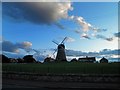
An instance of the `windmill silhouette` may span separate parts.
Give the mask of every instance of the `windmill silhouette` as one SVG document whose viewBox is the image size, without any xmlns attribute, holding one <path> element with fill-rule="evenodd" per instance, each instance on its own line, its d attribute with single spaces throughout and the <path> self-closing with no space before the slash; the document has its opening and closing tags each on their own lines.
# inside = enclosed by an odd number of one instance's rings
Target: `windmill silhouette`
<svg viewBox="0 0 120 90">
<path fill-rule="evenodd" d="M 57 45 L 57 48 L 53 54 L 54 55 L 57 51 L 56 59 L 54 60 L 59 61 L 67 61 L 65 51 L 65 47 L 64 43 L 67 38 L 66 36 L 61 42 L 59 45 L 57 42 L 53 41 L 51 41 Z"/>
</svg>

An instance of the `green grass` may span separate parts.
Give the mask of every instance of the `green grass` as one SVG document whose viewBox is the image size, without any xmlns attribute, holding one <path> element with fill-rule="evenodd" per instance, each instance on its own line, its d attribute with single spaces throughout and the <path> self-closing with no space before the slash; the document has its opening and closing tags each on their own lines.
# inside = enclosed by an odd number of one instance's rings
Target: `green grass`
<svg viewBox="0 0 120 90">
<path fill-rule="evenodd" d="M 76 62 L 72 63 L 49 63 L 39 64 L 35 63 L 31 64 L 33 63 L 29 64 L 16 64 L 12 63 L 2 64 L 2 70 L 5 71 L 20 72 L 26 72 L 35 73 L 44 74 L 48 73 L 55 74 L 72 74 L 70 73 L 75 74 L 120 74 L 119 70 L 120 68 L 119 63 L 83 63 Z"/>
</svg>

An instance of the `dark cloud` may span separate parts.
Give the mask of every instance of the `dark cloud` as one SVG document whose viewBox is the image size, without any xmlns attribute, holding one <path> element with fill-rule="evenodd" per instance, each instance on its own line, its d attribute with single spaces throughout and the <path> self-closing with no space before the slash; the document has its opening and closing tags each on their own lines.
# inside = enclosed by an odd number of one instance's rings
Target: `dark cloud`
<svg viewBox="0 0 120 90">
<path fill-rule="evenodd" d="M 2 51 L 13 52 L 17 52 L 15 53 L 19 52 L 18 47 L 16 45 L 9 41 L 3 41 L 2 44 Z"/>
<path fill-rule="evenodd" d="M 89 36 L 85 33 L 84 32 L 81 36 L 84 38 L 89 39 L 91 39 L 90 36 Z"/>
<path fill-rule="evenodd" d="M 61 29 L 65 29 L 65 27 L 59 23 L 56 22 L 55 25 Z"/>
<path fill-rule="evenodd" d="M 101 56 L 102 55 L 113 55 L 111 54 L 115 55 L 119 55 L 120 53 L 120 49 L 111 50 L 109 49 L 105 49 L 99 52 Z"/>
<path fill-rule="evenodd" d="M 99 39 L 103 39 L 109 41 L 113 41 L 113 38 L 111 37 L 109 38 L 103 35 L 97 34 L 95 37 Z"/>
<path fill-rule="evenodd" d="M 87 39 L 92 39 L 88 36 L 81 36 Z"/>
<path fill-rule="evenodd" d="M 107 30 L 108 29 L 103 29 L 93 28 L 94 31 L 101 32 L 106 32 Z"/>
<path fill-rule="evenodd" d="M 99 54 L 100 53 L 94 52 L 85 52 L 72 50 L 66 50 L 66 55 L 69 56 L 95 56 Z"/>
<path fill-rule="evenodd" d="M 120 58 L 107 58 L 111 61 L 116 61 L 120 62 Z"/>
<path fill-rule="evenodd" d="M 19 53 L 20 52 L 19 49 L 22 49 L 26 51 L 28 49 L 32 46 L 32 43 L 27 41 L 28 42 L 15 43 L 13 43 L 9 41 L 3 41 L 1 42 L 2 46 L 2 51 L 10 52 L 15 53 Z"/>
<path fill-rule="evenodd" d="M 64 29 L 63 26 L 58 23 L 58 20 L 65 18 L 67 18 L 68 14 L 68 9 L 69 11 L 72 7 L 71 8 L 71 3 L 67 2 L 66 3 L 50 2 L 4 2 L 3 5 L 3 16 L 6 16 L 14 20 L 15 21 L 21 22 L 26 21 L 28 21 L 35 24 L 48 24 L 46 25 L 54 24 L 61 28 L 62 29 Z"/>
<path fill-rule="evenodd" d="M 98 52 L 85 52 L 72 50 L 66 50 L 66 55 L 69 56 L 94 56 L 107 55 L 120 55 L 120 49 L 110 50 L 112 49 L 104 49 Z"/>
</svg>

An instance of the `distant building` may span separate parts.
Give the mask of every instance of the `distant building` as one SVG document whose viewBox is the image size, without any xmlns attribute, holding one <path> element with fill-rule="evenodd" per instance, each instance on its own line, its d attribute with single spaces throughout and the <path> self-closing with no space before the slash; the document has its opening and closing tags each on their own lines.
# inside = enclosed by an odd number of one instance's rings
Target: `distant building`
<svg viewBox="0 0 120 90">
<path fill-rule="evenodd" d="M 44 62 L 54 62 L 56 60 L 50 57 L 46 57 L 44 60 Z"/>
<path fill-rule="evenodd" d="M 78 61 L 83 62 L 93 63 L 97 60 L 96 59 L 95 57 L 87 57 L 87 56 L 84 58 L 79 58 Z"/>
<path fill-rule="evenodd" d="M 107 59 L 103 57 L 100 61 L 100 63 L 108 63 L 108 60 Z"/>
</svg>

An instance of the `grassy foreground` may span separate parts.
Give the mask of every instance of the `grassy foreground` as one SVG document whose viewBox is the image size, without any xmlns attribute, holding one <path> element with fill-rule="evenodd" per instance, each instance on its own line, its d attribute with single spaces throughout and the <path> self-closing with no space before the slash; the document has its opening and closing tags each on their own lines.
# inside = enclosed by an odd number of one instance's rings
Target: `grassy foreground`
<svg viewBox="0 0 120 90">
<path fill-rule="evenodd" d="M 24 64 L 10 63 L 2 64 L 2 70 L 4 71 L 19 72 L 28 72 L 32 73 L 45 74 L 49 73 L 52 74 L 120 74 L 119 70 L 120 68 L 120 67 L 119 63 L 85 63 L 73 62 L 71 63 L 43 63 L 45 64 L 38 63 Z"/>
</svg>

